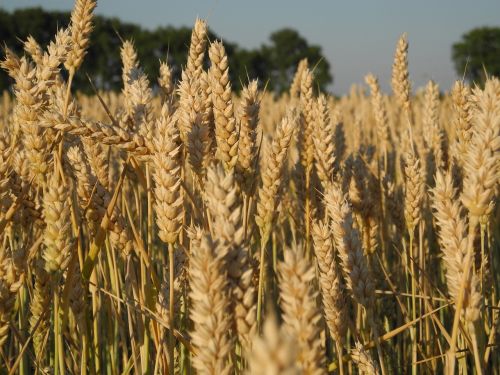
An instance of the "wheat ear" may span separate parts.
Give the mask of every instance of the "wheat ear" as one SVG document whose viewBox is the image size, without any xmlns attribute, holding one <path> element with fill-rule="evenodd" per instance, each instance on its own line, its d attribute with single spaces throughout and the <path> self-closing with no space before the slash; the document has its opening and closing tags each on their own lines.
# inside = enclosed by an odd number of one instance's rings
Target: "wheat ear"
<svg viewBox="0 0 500 375">
<path fill-rule="evenodd" d="M 161 90 L 162 96 L 162 101 L 172 104 L 175 87 L 173 80 L 171 67 L 169 66 L 167 62 L 161 62 L 160 64 L 158 80 L 158 84 Z"/>
<path fill-rule="evenodd" d="M 24 43 L 24 49 L 30 56 L 35 63 L 36 64 L 42 64 L 43 56 L 43 50 L 36 40 L 30 34 Z"/>
<path fill-rule="evenodd" d="M 294 75 L 290 88 L 290 97 L 293 98 L 298 98 L 300 94 L 302 80 L 304 71 L 308 68 L 308 62 L 307 58 L 303 58 L 305 59 L 300 60 L 297 66 L 297 69 Z"/>
<path fill-rule="evenodd" d="M 455 156 L 461 165 L 463 166 L 465 156 L 467 152 L 468 145 L 472 137 L 472 112 L 471 91 L 469 87 L 460 81 L 456 81 L 451 91 L 451 95 L 453 103 L 454 115 L 453 125 L 456 135 L 456 139 Z"/>
<path fill-rule="evenodd" d="M 30 306 L 31 314 L 29 321 L 30 325 L 30 332 L 33 336 L 33 345 L 36 358 L 43 364 L 45 361 L 46 353 L 44 349 L 50 325 L 50 311 L 45 311 L 51 308 L 50 278 L 44 267 L 44 261 L 41 259 L 36 259 L 34 265 L 35 281 L 33 295 Z"/>
<path fill-rule="evenodd" d="M 486 80 L 484 91 L 476 91 L 477 112 L 474 117 L 473 133 L 464 162 L 464 190 L 462 196 L 462 201 L 465 207 L 469 210 L 469 214 L 479 219 L 488 214 L 494 204 L 495 188 L 498 183 L 500 176 L 499 162 L 500 158 L 500 81 L 496 78 Z"/>
<path fill-rule="evenodd" d="M 340 187 L 337 183 L 332 183 L 327 188 L 324 195 L 324 199 L 327 215 L 332 220 L 331 227 L 333 234 L 335 246 L 339 254 L 341 264 L 347 283 L 347 287 L 351 292 L 356 301 L 366 308 L 369 309 L 373 308 L 375 297 L 375 290 L 373 280 L 363 253 L 359 232 L 353 222 L 352 211 Z"/>
<path fill-rule="evenodd" d="M 321 221 L 313 221 L 312 234 L 314 245 L 314 250 L 318 264 L 320 285 L 324 311 L 324 316 L 332 338 L 341 346 L 344 344 L 347 328 L 348 312 L 347 299 L 345 293 L 345 287 L 342 280 L 338 266 L 334 258 L 334 252 L 330 229 L 328 223 Z"/>
<path fill-rule="evenodd" d="M 323 187 L 324 189 L 334 178 L 335 161 L 334 146 L 334 139 L 335 135 L 333 125 L 330 119 L 329 113 L 329 109 L 326 96 L 322 93 L 318 98 L 317 103 L 315 107 L 316 113 L 315 131 L 313 133 L 315 165 L 317 173 Z"/>
<path fill-rule="evenodd" d="M 195 81 L 199 79 L 202 72 L 206 46 L 207 40 L 207 25 L 206 21 L 197 18 L 194 26 L 192 31 L 190 44 L 186 66 L 186 70 L 187 76 L 191 79 Z"/>
<path fill-rule="evenodd" d="M 369 353 L 363 347 L 360 342 L 356 342 L 356 346 L 352 349 L 350 354 L 352 359 L 357 365 L 361 374 L 366 375 L 377 375 L 381 373 L 378 366 Z"/>
<path fill-rule="evenodd" d="M 410 148 L 405 157 L 405 168 L 404 170 L 406 179 L 405 184 L 405 220 L 410 236 L 413 236 L 416 227 L 421 220 L 422 204 L 424 193 L 424 179 L 420 165 L 420 161 L 415 154 L 412 148 Z"/>
<path fill-rule="evenodd" d="M 223 162 L 226 169 L 231 169 L 236 165 L 238 154 L 238 131 L 234 114 L 231 85 L 229 78 L 229 73 L 228 62 L 225 49 L 222 42 L 217 41 L 211 44 L 209 51 L 210 60 L 212 64 L 209 73 L 209 81 L 212 93 L 212 100 L 215 125 L 215 131 L 217 146 L 217 151 L 216 156 Z"/>
<path fill-rule="evenodd" d="M 394 94 L 399 105 L 407 114 L 409 116 L 411 111 L 410 104 L 410 93 L 411 89 L 408 70 L 408 42 L 406 32 L 400 36 L 400 37 L 397 43 L 392 70 L 392 74 L 391 83 Z"/>
<path fill-rule="evenodd" d="M 376 125 L 377 135 L 377 139 L 380 145 L 383 157 L 384 157 L 384 169 L 387 170 L 387 157 L 389 138 L 390 131 L 389 130 L 389 122 L 386 107 L 382 96 L 377 78 L 374 75 L 370 74 L 365 77 L 365 81 L 370 88 L 371 94 L 371 102 Z"/>
<path fill-rule="evenodd" d="M 317 307 L 316 300 L 317 292 L 313 290 L 314 269 L 307 260 L 301 248 L 297 246 L 291 249 L 285 249 L 284 256 L 284 261 L 279 264 L 279 282 L 281 302 L 283 313 L 284 328 L 291 336 L 296 338 L 298 347 L 297 362 L 304 374 L 320 374 L 324 373 L 325 358 L 319 333 L 321 329 L 320 325 L 321 315 Z"/>
<path fill-rule="evenodd" d="M 89 44 L 90 34 L 93 28 L 92 21 L 92 13 L 97 4 L 95 0 L 76 0 L 71 16 L 71 33 L 72 47 L 69 52 L 64 65 L 72 77 L 81 64 L 86 53 L 86 50 Z"/>
<path fill-rule="evenodd" d="M 231 320 L 227 313 L 230 305 L 227 277 L 224 272 L 223 260 L 219 255 L 218 244 L 212 240 L 208 234 L 204 234 L 201 239 L 199 247 L 194 248 L 190 260 L 189 274 L 191 290 L 190 295 L 191 302 L 190 317 L 194 324 L 191 334 L 192 344 L 195 348 L 197 353 L 192 362 L 195 369 L 201 374 L 224 375 L 232 373 L 232 366 L 230 362 L 230 354 L 233 348 L 233 344 L 229 334 L 231 327 Z"/>
<path fill-rule="evenodd" d="M 213 220 L 212 230 L 215 236 L 220 242 L 219 249 L 223 250 L 226 270 L 232 296 L 231 307 L 233 311 L 238 338 L 244 350 L 248 349 L 256 329 L 255 303 L 256 297 L 255 288 L 253 284 L 253 270 L 250 264 L 250 258 L 249 247 L 245 239 L 243 223 L 243 209 L 241 196 L 235 181 L 234 172 L 225 172 L 221 164 L 217 164 L 208 169 L 207 178 L 205 185 L 205 199 Z"/>
<path fill-rule="evenodd" d="M 262 184 L 258 191 L 257 212 L 255 220 L 259 228 L 262 239 L 267 240 L 270 234 L 280 197 L 280 187 L 282 183 L 286 157 L 295 126 L 294 114 L 289 114 L 282 119 L 277 128 L 271 146 L 270 154 L 267 159 L 267 163 L 261 173 Z"/>
<path fill-rule="evenodd" d="M 281 187 L 283 180 L 283 175 L 287 154 L 295 127 L 295 119 L 292 119 L 293 114 L 289 114 L 283 118 L 281 123 L 277 127 L 275 136 L 272 142 L 270 154 L 261 175 L 262 180 L 262 184 L 258 191 L 257 210 L 255 220 L 260 232 L 260 253 L 259 276 L 258 294 L 257 303 L 257 323 L 259 328 L 262 307 L 263 291 L 266 264 L 265 259 L 265 249 L 270 236 L 281 194 Z"/>
<path fill-rule="evenodd" d="M 460 283 L 464 273 L 464 261 L 467 251 L 467 230 L 460 202 L 458 199 L 457 189 L 453 187 L 453 180 L 450 172 L 443 173 L 439 170 L 436 174 L 436 185 L 432 192 L 432 205 L 434 209 L 434 215 L 436 223 L 439 228 L 439 242 L 443 256 L 443 260 L 446 271 L 446 279 L 449 293 L 453 300 L 457 301 L 459 293 Z M 462 314 L 467 322 L 473 322 L 479 319 L 482 297 L 478 289 L 479 285 L 479 280 L 477 275 L 473 274 L 471 279 L 464 294 L 463 310 Z"/>
<path fill-rule="evenodd" d="M 159 135 L 154 144 L 156 151 L 152 158 L 154 166 L 154 172 L 153 176 L 155 183 L 154 193 L 155 195 L 155 203 L 154 207 L 156 214 L 156 221 L 159 228 L 159 237 L 166 243 L 171 244 L 175 243 L 181 229 L 183 212 L 183 200 L 181 188 L 180 161 L 180 141 L 178 131 L 174 121 L 168 112 L 168 104 L 163 104 L 162 113 L 157 123 L 158 131 Z"/>
<path fill-rule="evenodd" d="M 55 276 L 54 280 L 58 280 L 62 275 L 68 264 L 70 252 L 70 248 L 72 244 L 72 233 L 70 215 L 70 204 L 68 191 L 68 187 L 61 183 L 59 172 L 56 170 L 49 179 L 48 184 L 48 189 L 44 195 L 44 209 L 43 211 L 46 224 L 44 239 L 45 248 L 43 253 L 43 257 L 45 261 L 45 268 L 48 273 Z"/>
<path fill-rule="evenodd" d="M 259 94 L 257 81 L 254 80 L 244 87 L 241 96 L 241 104 L 239 118 L 240 128 L 238 148 L 238 159 L 236 169 L 239 182 L 242 189 L 248 196 L 252 196 L 255 185 L 254 178 L 257 174 L 255 169 L 258 167 L 257 156 L 258 149 L 257 142 L 257 128 L 259 121 L 259 112 L 261 99 Z"/>
<path fill-rule="evenodd" d="M 296 362 L 297 352 L 297 343 L 296 339 L 285 332 L 284 328 L 279 328 L 275 316 L 268 316 L 264 324 L 262 337 L 254 336 L 252 344 L 252 351 L 247 353 L 248 361 L 248 368 L 247 375 L 298 375 L 302 373 Z"/>
</svg>

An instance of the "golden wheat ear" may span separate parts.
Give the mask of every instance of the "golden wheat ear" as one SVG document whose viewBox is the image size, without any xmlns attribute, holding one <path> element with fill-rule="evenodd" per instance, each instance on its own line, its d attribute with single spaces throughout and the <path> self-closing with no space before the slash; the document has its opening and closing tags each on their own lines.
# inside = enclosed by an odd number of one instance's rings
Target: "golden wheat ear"
<svg viewBox="0 0 500 375">
<path fill-rule="evenodd" d="M 283 315 L 283 327 L 291 336 L 296 338 L 298 347 L 297 360 L 298 365 L 304 373 L 321 373 L 325 362 L 325 355 L 323 350 L 320 336 L 321 326 L 321 315 L 316 303 L 317 294 L 312 284 L 314 277 L 314 269 L 305 257 L 303 250 L 299 245 L 284 251 L 284 260 L 279 266 L 279 281 L 281 304 Z"/>
<path fill-rule="evenodd" d="M 228 61 L 225 49 L 222 42 L 216 41 L 211 44 L 209 51 L 210 60 L 212 64 L 209 73 L 209 83 L 211 87 L 212 97 L 213 111 L 215 123 L 215 131 L 217 146 L 217 150 L 216 154 L 217 158 L 223 162 L 226 169 L 231 169 L 235 167 L 238 155 L 238 142 L 239 136 L 233 106 L 231 85 L 229 75 Z"/>
<path fill-rule="evenodd" d="M 223 259 L 217 254 L 221 253 L 218 242 L 214 242 L 209 234 L 203 234 L 198 247 L 192 249 L 192 256 L 190 260 L 189 274 L 191 290 L 190 297 L 192 305 L 189 316 L 193 323 L 193 329 L 191 333 L 192 343 L 197 352 L 192 361 L 195 369 L 201 373 L 212 374 L 231 374 L 233 366 L 229 360 L 233 349 L 233 341 L 230 336 L 231 330 L 231 320 L 228 312 L 230 304 L 229 292 Z"/>
</svg>

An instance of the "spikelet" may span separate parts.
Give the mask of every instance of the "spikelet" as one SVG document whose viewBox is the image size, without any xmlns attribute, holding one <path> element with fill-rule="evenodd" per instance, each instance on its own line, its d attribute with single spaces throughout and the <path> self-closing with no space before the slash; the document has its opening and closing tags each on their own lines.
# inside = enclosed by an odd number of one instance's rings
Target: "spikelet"
<svg viewBox="0 0 500 375">
<path fill-rule="evenodd" d="M 327 223 L 320 221 L 314 221 L 312 228 L 312 235 L 314 243 L 314 250 L 318 264 L 320 285 L 324 311 L 324 316 L 332 338 L 342 346 L 344 342 L 347 329 L 348 312 L 347 299 L 345 294 L 344 285 L 337 265 L 334 258 L 334 252 L 330 230 Z"/>
<path fill-rule="evenodd" d="M 209 51 L 210 60 L 212 64 L 209 73 L 209 81 L 212 92 L 212 100 L 215 125 L 215 131 L 217 146 L 217 150 L 216 154 L 217 158 L 223 162 L 225 169 L 231 169 L 236 165 L 238 154 L 238 131 L 234 114 L 232 98 L 231 84 L 229 78 L 228 62 L 225 50 L 222 42 L 216 41 L 211 44 Z"/>
<path fill-rule="evenodd" d="M 172 244 L 176 242 L 178 236 L 181 229 L 183 210 L 183 201 L 181 189 L 180 170 L 180 143 L 178 131 L 174 121 L 168 112 L 168 106 L 164 104 L 162 110 L 162 114 L 157 124 L 159 131 L 159 136 L 155 141 L 155 147 L 156 151 L 153 156 L 155 189 L 155 203 L 156 221 L 159 228 L 159 237 L 166 243 Z"/>
<path fill-rule="evenodd" d="M 24 50 L 29 54 L 32 59 L 37 65 L 42 63 L 43 55 L 43 51 L 42 49 L 36 40 L 30 35 L 28 37 L 24 43 Z"/>
<path fill-rule="evenodd" d="M 391 83 L 393 92 L 400 107 L 409 116 L 411 111 L 410 104 L 410 93 L 411 89 L 408 70 L 408 42 L 406 32 L 400 36 L 397 44 L 393 62 Z"/>
<path fill-rule="evenodd" d="M 71 33 L 72 47 L 68 54 L 65 64 L 66 69 L 72 74 L 78 69 L 81 64 L 86 53 L 86 50 L 89 44 L 90 34 L 93 28 L 92 21 L 92 15 L 93 11 L 96 6 L 96 0 L 76 0 L 75 3 L 74 8 L 71 14 Z"/>
<path fill-rule="evenodd" d="M 17 81 L 17 77 L 19 73 L 19 70 L 21 66 L 21 59 L 12 50 L 5 46 L 4 50 L 5 58 L 0 62 L 0 67 L 6 71 L 9 75 L 11 77 Z"/>
<path fill-rule="evenodd" d="M 283 118 L 281 122 L 278 126 L 273 140 L 267 162 L 261 174 L 262 184 L 258 191 L 257 210 L 257 214 L 255 220 L 259 228 L 261 237 L 264 241 L 269 237 L 275 216 L 280 199 L 280 190 L 283 179 L 283 171 L 290 143 L 295 127 L 295 119 L 292 118 L 293 114 L 289 114 Z"/>
<path fill-rule="evenodd" d="M 227 312 L 230 305 L 229 292 L 224 269 L 223 261 L 218 255 L 218 244 L 212 240 L 208 234 L 204 234 L 201 239 L 199 247 L 195 247 L 190 261 L 189 273 L 191 290 L 190 294 L 191 306 L 189 315 L 194 324 L 191 334 L 191 342 L 197 353 L 192 359 L 193 366 L 199 374 L 227 375 L 232 373 L 232 366 L 230 362 L 230 354 L 233 349 L 233 344 L 230 336 L 231 320 Z"/>
<path fill-rule="evenodd" d="M 320 336 L 321 316 L 316 304 L 317 293 L 313 288 L 312 282 L 315 276 L 314 270 L 305 257 L 300 247 L 296 246 L 293 249 L 284 249 L 284 261 L 279 264 L 279 282 L 281 302 L 283 313 L 284 328 L 291 336 L 296 338 L 298 347 L 297 362 L 303 374 L 325 374 L 325 359 Z"/>
</svg>

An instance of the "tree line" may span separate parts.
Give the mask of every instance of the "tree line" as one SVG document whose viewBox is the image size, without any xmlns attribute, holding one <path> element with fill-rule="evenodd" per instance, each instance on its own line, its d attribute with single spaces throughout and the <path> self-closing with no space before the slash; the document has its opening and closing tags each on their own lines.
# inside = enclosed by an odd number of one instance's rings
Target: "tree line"
<svg viewBox="0 0 500 375">
<path fill-rule="evenodd" d="M 150 30 L 145 29 L 135 24 L 123 22 L 117 18 L 96 16 L 89 49 L 83 64 L 73 83 L 73 87 L 82 92 L 93 92 L 87 76 L 91 77 L 97 89 L 120 90 L 122 86 L 121 79 L 121 71 L 120 48 L 124 39 L 133 40 L 143 69 L 150 79 L 152 84 L 156 83 L 160 61 L 166 61 L 172 67 L 175 79 L 180 79 L 182 67 L 186 65 L 187 53 L 190 42 L 191 28 L 166 26 Z M 269 90 L 280 93 L 288 89 L 298 62 L 304 58 L 308 58 L 309 62 L 315 66 L 315 83 L 320 90 L 324 90 L 333 80 L 330 70 L 330 66 L 323 54 L 320 46 L 312 45 L 294 29 L 284 28 L 272 33 L 269 38 L 269 42 L 255 49 L 246 49 L 224 39 L 224 44 L 228 55 L 230 75 L 233 87 L 237 92 L 248 82 L 248 78 L 258 78 Z M 46 46 L 50 41 L 56 29 L 68 25 L 70 17 L 70 12 L 48 11 L 38 7 L 21 9 L 10 12 L 0 9 L 0 42 L 13 50 L 18 54 L 23 55 L 23 42 L 30 34 L 42 46 Z M 6 73 L 0 71 L 0 91 L 8 88 L 12 83 Z M 221 39 L 215 33 L 209 32 L 209 40 Z"/>
</svg>

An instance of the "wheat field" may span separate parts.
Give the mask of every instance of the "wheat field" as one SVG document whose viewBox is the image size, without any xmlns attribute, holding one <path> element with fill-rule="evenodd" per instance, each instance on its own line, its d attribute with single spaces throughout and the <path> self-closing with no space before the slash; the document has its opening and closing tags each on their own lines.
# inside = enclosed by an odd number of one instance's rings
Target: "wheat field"
<svg viewBox="0 0 500 375">
<path fill-rule="evenodd" d="M 68 26 L 55 31 L 52 43 L 42 47 L 30 36 L 24 42 L 25 56 L 18 56 L 6 46 L 0 65 L 14 81 L 11 93 L 4 92 L 0 107 L 0 374 L 328 374 L 499 374 L 499 278 L 500 210 L 497 204 L 500 172 L 500 80 L 491 76 L 482 87 L 459 81 L 445 94 L 432 80 L 422 89 L 412 89 L 408 72 L 408 39 L 404 33 L 395 47 L 390 96 L 381 92 L 377 77 L 367 73 L 364 86 L 354 86 L 348 95 L 337 98 L 316 91 L 313 62 L 300 61 L 288 91 L 279 97 L 265 90 L 265 83 L 249 80 L 239 96 L 232 92 L 224 43 L 207 39 L 207 22 L 196 19 L 181 80 L 174 83 L 168 63 L 159 64 L 157 82 L 151 82 L 141 69 L 133 41 L 124 41 L 121 49 L 123 90 L 119 93 L 97 91 L 89 97 L 72 90 L 71 84 L 83 61 L 89 44 L 95 0 L 77 0 Z"/>
</svg>

